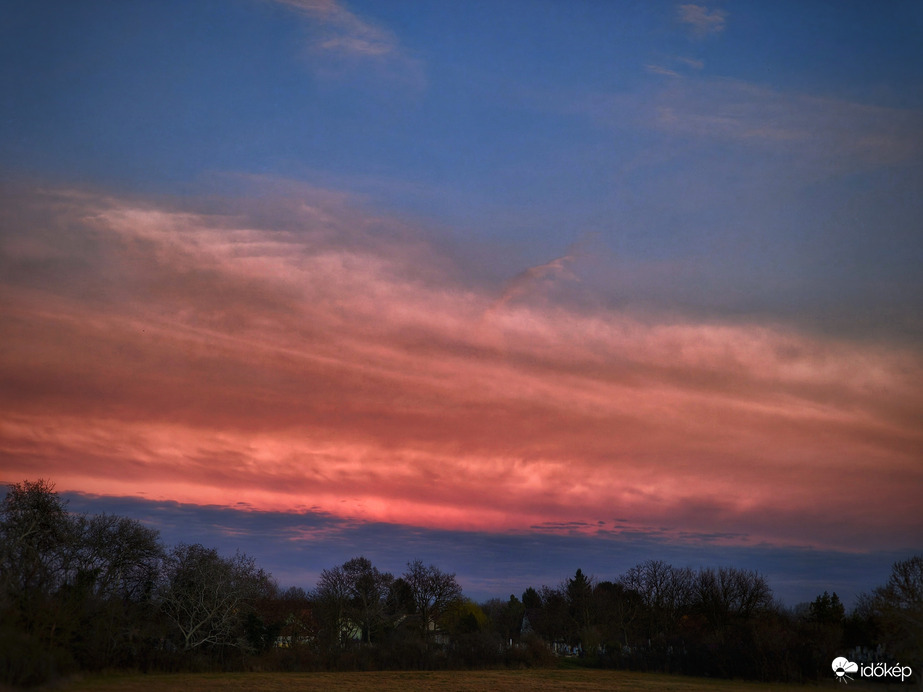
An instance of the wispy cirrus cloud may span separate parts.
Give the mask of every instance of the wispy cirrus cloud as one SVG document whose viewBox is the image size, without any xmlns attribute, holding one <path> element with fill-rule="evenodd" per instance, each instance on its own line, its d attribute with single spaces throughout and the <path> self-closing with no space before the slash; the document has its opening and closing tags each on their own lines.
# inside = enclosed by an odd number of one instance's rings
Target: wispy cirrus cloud
<svg viewBox="0 0 923 692">
<path fill-rule="evenodd" d="M 705 61 L 680 55 L 666 55 L 660 57 L 657 62 L 649 63 L 643 67 L 647 72 L 668 77 L 681 78 L 687 76 L 690 70 L 698 71 L 704 69 L 705 65 Z"/>
<path fill-rule="evenodd" d="M 923 153 L 923 113 L 912 109 L 903 109 L 857 103 L 835 98 L 793 93 L 784 93 L 734 80 L 721 79 L 675 85 L 661 94 L 654 105 L 656 116 L 651 122 L 655 127 L 680 136 L 730 141 L 743 145 L 769 146 L 789 152 L 795 163 L 817 172 L 837 173 L 893 165 L 918 159 Z"/>
<path fill-rule="evenodd" d="M 338 0 L 267 0 L 288 8 L 303 16 L 312 25 L 311 50 L 315 55 L 324 56 L 334 61 L 319 68 L 323 71 L 341 73 L 352 63 L 378 66 L 380 74 L 392 79 L 420 86 L 424 81 L 422 66 L 419 61 L 409 56 L 394 32 L 354 13 Z"/>
<path fill-rule="evenodd" d="M 520 273 L 507 283 L 500 298 L 488 309 L 488 315 L 499 310 L 512 301 L 518 298 L 541 291 L 542 287 L 556 283 L 562 279 L 569 280 L 579 280 L 567 267 L 576 259 L 574 254 L 570 253 L 540 265 L 528 268 Z"/>
<path fill-rule="evenodd" d="M 9 194 L 0 258 L 3 273 L 0 454 L 7 476 L 51 476 L 66 488 L 204 504 L 247 503 L 255 509 L 293 511 L 307 507 L 343 518 L 460 530 L 525 530 L 535 525 L 617 533 L 655 526 L 678 542 L 683 534 L 722 535 L 733 525 L 739 541 L 838 546 L 907 545 L 918 530 L 923 366 L 915 352 L 889 345 L 854 343 L 783 327 L 638 313 L 556 299 L 559 279 L 580 267 L 565 257 L 524 272 L 505 287 L 474 282 L 413 229 L 357 208 L 341 195 L 306 188 L 298 195 L 250 205 L 136 200 L 67 190 Z M 839 483 L 839 479 L 861 476 L 863 484 Z M 62 242 L 80 249 L 62 257 Z"/>
<path fill-rule="evenodd" d="M 682 4 L 677 7 L 677 14 L 680 21 L 688 26 L 693 35 L 699 38 L 717 35 L 723 32 L 726 27 L 727 12 L 720 9 L 709 10 L 706 6 L 695 4 Z"/>
<path fill-rule="evenodd" d="M 400 52 L 398 38 L 391 32 L 362 19 L 336 0 L 271 0 L 305 15 L 313 20 L 317 21 L 325 27 L 326 33 L 316 41 L 315 47 L 320 50 L 374 58 L 394 55 Z"/>
<path fill-rule="evenodd" d="M 684 56 L 678 56 L 674 59 L 680 63 L 691 69 L 696 70 L 701 70 L 704 68 L 705 64 L 704 60 L 700 59 L 692 58 Z"/>
<path fill-rule="evenodd" d="M 650 73 L 664 76 L 675 77 L 680 77 L 681 75 L 677 71 L 655 64 L 649 64 L 644 67 Z"/>
<path fill-rule="evenodd" d="M 915 109 L 866 104 L 832 97 L 780 91 L 735 79 L 689 77 L 678 79 L 637 94 L 599 94 L 573 107 L 588 114 L 601 124 L 657 131 L 690 141 L 724 143 L 744 149 L 771 150 L 773 158 L 784 157 L 790 171 L 813 177 L 901 164 L 918 160 L 923 154 L 923 113 Z M 674 70 L 653 65 L 647 68 L 652 73 L 676 77 L 680 75 Z"/>
<path fill-rule="evenodd" d="M 691 70 L 698 71 L 703 69 L 705 64 L 702 60 L 681 56 L 665 56 L 658 62 L 645 65 L 645 69 L 648 73 L 675 78 L 682 78 Z"/>
</svg>

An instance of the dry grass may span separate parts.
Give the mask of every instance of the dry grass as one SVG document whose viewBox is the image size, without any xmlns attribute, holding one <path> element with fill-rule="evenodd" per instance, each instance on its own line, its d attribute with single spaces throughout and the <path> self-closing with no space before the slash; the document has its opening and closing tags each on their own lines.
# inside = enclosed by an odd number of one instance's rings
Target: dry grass
<svg viewBox="0 0 923 692">
<path fill-rule="evenodd" d="M 253 673 L 231 674 L 120 675 L 87 677 L 65 686 L 65 690 L 76 692 L 84 690 L 122 692 L 229 692 L 233 691 L 252 692 L 355 692 L 373 690 L 377 692 L 412 692 L 418 690 L 434 692 L 703 692 L 707 690 L 753 692 L 814 692 L 836 686 L 832 679 L 826 684 L 807 686 L 779 684 L 767 684 L 618 671 L 576 669 L 527 670 L 334 673 Z"/>
</svg>

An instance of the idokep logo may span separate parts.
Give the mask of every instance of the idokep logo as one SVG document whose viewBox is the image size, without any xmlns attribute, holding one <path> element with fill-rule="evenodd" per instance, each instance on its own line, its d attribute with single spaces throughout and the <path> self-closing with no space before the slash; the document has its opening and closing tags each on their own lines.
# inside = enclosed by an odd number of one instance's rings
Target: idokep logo
<svg viewBox="0 0 923 692">
<path fill-rule="evenodd" d="M 848 673 L 857 673 L 864 678 L 888 678 L 899 679 L 902 683 L 913 674 L 910 666 L 902 666 L 898 663 L 893 665 L 882 663 L 869 663 L 860 665 L 843 657 L 836 657 L 832 663 L 832 668 L 839 682 L 847 682 L 854 679 Z"/>
<path fill-rule="evenodd" d="M 833 670 L 839 682 L 846 682 L 854 679 L 847 674 L 849 673 L 856 673 L 858 670 L 858 664 L 849 661 L 844 657 L 838 657 L 833 660 L 832 665 Z"/>
</svg>

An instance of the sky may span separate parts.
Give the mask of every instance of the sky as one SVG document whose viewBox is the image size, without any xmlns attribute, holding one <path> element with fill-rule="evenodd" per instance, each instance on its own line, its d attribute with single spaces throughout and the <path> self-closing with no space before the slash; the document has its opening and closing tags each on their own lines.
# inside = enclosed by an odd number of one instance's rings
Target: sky
<svg viewBox="0 0 923 692">
<path fill-rule="evenodd" d="M 923 5 L 918 2 L 609 2 L 586 0 L 349 0 L 4 0 L 0 6 L 0 457 L 0 482 L 50 478 L 75 511 L 120 513 L 157 527 L 165 539 L 246 551 L 284 585 L 313 586 L 320 571 L 361 554 L 395 575 L 416 558 L 456 574 L 467 595 L 481 599 L 559 583 L 578 568 L 602 581 L 650 558 L 693 567 L 734 566 L 761 571 L 782 601 L 792 605 L 835 589 L 846 602 L 886 581 L 892 563 L 923 551 Z"/>
</svg>

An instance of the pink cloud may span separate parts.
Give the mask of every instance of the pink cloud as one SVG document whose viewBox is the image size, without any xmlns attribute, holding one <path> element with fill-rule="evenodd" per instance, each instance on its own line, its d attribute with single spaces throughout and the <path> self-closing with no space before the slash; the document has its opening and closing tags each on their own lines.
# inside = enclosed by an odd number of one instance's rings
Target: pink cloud
<svg viewBox="0 0 923 692">
<path fill-rule="evenodd" d="M 63 488 L 93 492 L 292 511 L 311 506 L 338 516 L 450 528 L 525 530 L 532 526 L 582 526 L 609 532 L 663 526 L 670 534 L 729 532 L 775 543 L 846 546 L 907 544 L 921 522 L 919 503 L 923 363 L 913 350 L 882 343 L 857 343 L 801 333 L 785 326 L 710 322 L 555 302 L 555 283 L 564 280 L 564 258 L 524 272 L 503 290 L 477 284 L 429 245 L 420 232 L 350 206 L 348 200 L 317 190 L 303 190 L 299 199 L 279 198 L 274 209 L 235 201 L 231 213 L 66 191 L 16 196 L 21 219 L 54 217 L 30 235 L 27 221 L 3 243 L 0 259 L 4 272 L 0 366 L 0 455 L 4 478 L 51 476 Z M 63 238 L 83 249 L 61 254 Z"/>
</svg>

